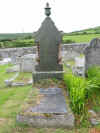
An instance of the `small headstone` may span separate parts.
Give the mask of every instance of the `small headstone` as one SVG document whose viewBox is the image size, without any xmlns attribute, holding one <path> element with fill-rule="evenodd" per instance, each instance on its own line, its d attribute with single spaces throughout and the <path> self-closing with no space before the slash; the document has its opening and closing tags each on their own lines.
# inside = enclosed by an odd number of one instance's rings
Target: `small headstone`
<svg viewBox="0 0 100 133">
<path fill-rule="evenodd" d="M 79 58 L 81 57 L 76 57 L 75 60 L 75 66 L 73 66 L 72 70 L 75 75 L 76 73 L 76 75 L 84 77 L 85 75 L 85 61 L 84 57 Z"/>
<path fill-rule="evenodd" d="M 85 52 L 85 68 L 86 70 L 84 71 L 87 71 L 89 67 L 93 66 L 94 65 L 99 65 L 100 67 L 100 39 L 96 38 L 92 40 L 87 48 L 86 47 L 84 54 Z"/>
<path fill-rule="evenodd" d="M 36 63 L 35 58 L 35 54 L 27 54 L 29 55 L 25 55 L 21 57 L 17 57 L 17 64 L 21 65 L 20 66 L 20 72 L 32 72 L 34 69 L 34 67 Z"/>
</svg>

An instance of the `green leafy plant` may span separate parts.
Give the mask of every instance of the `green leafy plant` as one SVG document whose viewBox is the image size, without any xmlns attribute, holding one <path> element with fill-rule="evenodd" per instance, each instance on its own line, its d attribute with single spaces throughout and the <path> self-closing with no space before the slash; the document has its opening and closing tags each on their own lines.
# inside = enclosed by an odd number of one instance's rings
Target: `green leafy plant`
<svg viewBox="0 0 100 133">
<path fill-rule="evenodd" d="M 71 107 L 74 113 L 79 115 L 82 114 L 80 115 L 86 114 L 87 110 L 87 106 L 86 106 L 89 100 L 93 98 L 94 94 L 100 94 L 98 93 L 100 90 L 100 67 L 96 66 L 92 66 L 94 67 L 89 68 L 87 72 L 87 78 L 84 78 L 76 76 L 72 74 L 71 69 L 69 72 L 67 69 L 67 73 L 64 74 L 64 81 L 66 85 L 66 87 L 68 90 L 70 99 Z"/>
<path fill-rule="evenodd" d="M 70 73 L 65 74 L 64 76 L 64 80 L 69 92 L 70 100 L 71 103 L 71 107 L 74 113 L 78 114 L 82 114 L 85 113 L 86 110 L 84 109 L 86 109 L 85 106 L 87 100 L 86 98 L 87 90 L 87 86 L 90 84 L 83 78 L 75 76 L 70 72 Z"/>
<path fill-rule="evenodd" d="M 87 72 L 87 79 L 90 83 L 89 89 L 90 88 L 88 92 L 89 93 L 91 94 L 88 94 L 92 96 L 93 93 L 97 93 L 97 95 L 99 90 L 100 92 L 100 67 L 98 66 L 93 66 L 89 68 Z"/>
</svg>

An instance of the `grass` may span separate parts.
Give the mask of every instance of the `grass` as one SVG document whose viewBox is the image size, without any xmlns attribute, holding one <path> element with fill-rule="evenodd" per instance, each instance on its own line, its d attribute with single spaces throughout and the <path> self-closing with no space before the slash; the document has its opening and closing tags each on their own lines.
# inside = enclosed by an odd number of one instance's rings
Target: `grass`
<svg viewBox="0 0 100 133">
<path fill-rule="evenodd" d="M 93 38 L 100 38 L 100 34 L 88 34 L 84 35 L 67 35 L 63 36 L 63 40 L 66 44 L 67 40 L 71 40 L 76 43 L 90 42 Z"/>
<path fill-rule="evenodd" d="M 6 74 L 8 73 L 6 73 L 6 69 L 10 67 L 11 66 L 13 65 L 9 64 L 6 64 L 8 65 L 1 65 L 0 68 L 0 89 L 4 88 L 5 86 L 4 80 L 6 80 L 10 78 L 15 74 L 13 73 Z"/>
<path fill-rule="evenodd" d="M 23 82 L 28 83 L 26 82 L 32 79 L 32 73 L 27 73 L 21 72 L 18 77 L 13 81 L 16 82 Z"/>
<path fill-rule="evenodd" d="M 2 65 L 4 66 L 0 66 L 0 76 L 2 73 L 2 78 L 0 80 L 1 85 L 2 83 L 2 88 L 0 90 L 0 133 L 45 133 L 43 132 L 50 133 L 89 133 L 87 132 L 91 129 L 89 128 L 83 128 L 83 127 L 79 129 L 77 128 L 75 128 L 71 130 L 59 128 L 60 129 L 48 128 L 41 128 L 39 129 L 27 126 L 26 124 L 18 123 L 16 121 L 16 116 L 20 111 L 25 102 L 26 102 L 29 95 L 31 93 L 34 98 L 33 99 L 32 101 L 34 105 L 34 103 L 36 96 L 37 89 L 31 86 L 32 85 L 21 87 L 12 87 L 8 88 L 3 85 L 3 80 L 7 78 L 13 76 L 6 73 L 5 72 L 8 67 L 10 67 L 10 65 Z M 22 80 L 23 75 L 25 76 L 23 77 L 29 78 L 30 76 L 30 74 L 23 73 L 19 76 L 18 80 Z M 100 129 L 98 125 L 98 130 Z M 99 99 L 98 100 L 100 99 L 98 96 Z M 91 131 L 90 133 L 92 133 Z M 96 109 L 96 106 L 95 107 Z"/>
</svg>

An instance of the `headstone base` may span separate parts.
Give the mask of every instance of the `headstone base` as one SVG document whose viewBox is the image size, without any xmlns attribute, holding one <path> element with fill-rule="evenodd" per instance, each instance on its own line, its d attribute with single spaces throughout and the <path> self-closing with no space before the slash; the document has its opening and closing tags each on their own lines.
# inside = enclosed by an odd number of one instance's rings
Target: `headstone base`
<svg viewBox="0 0 100 133">
<path fill-rule="evenodd" d="M 34 72 L 33 73 L 33 81 L 34 83 L 37 82 L 42 79 L 47 79 L 54 78 L 60 80 L 64 79 L 63 78 L 63 75 L 64 71 L 55 71 L 41 72 L 36 71 Z"/>
<path fill-rule="evenodd" d="M 47 115 L 47 117 L 45 116 L 32 116 L 24 115 L 26 116 L 22 115 L 17 115 L 17 120 L 18 122 L 22 122 L 28 124 L 30 126 L 39 128 L 43 128 L 47 127 L 50 128 L 48 127 L 57 128 L 73 128 L 74 126 L 74 116 L 71 114 L 67 114 L 69 113 L 61 115 L 60 114 L 58 115 L 54 114 L 53 116 L 49 118 Z"/>
</svg>

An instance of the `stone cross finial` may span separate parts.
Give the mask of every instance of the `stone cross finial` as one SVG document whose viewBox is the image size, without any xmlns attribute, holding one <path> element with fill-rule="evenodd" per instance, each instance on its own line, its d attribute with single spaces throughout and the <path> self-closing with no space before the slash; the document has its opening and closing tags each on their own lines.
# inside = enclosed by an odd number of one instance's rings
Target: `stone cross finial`
<svg viewBox="0 0 100 133">
<path fill-rule="evenodd" d="M 45 14 L 46 16 L 50 16 L 51 14 L 51 10 L 50 12 L 51 8 L 49 7 L 49 3 L 46 3 Z"/>
</svg>

